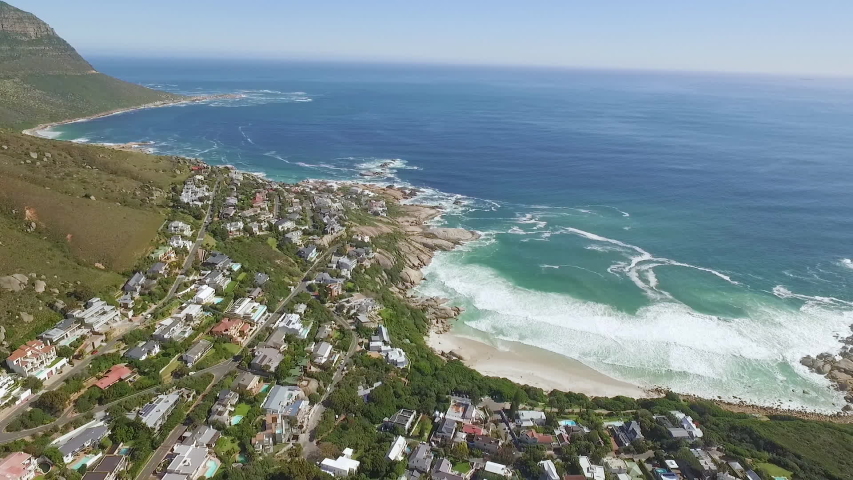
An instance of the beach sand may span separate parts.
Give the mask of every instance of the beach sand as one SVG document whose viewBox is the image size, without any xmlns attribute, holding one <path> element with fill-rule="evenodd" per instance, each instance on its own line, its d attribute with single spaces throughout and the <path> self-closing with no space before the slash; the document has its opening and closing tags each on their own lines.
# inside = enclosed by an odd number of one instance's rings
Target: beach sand
<svg viewBox="0 0 853 480">
<path fill-rule="evenodd" d="M 446 333 L 431 333 L 427 339 L 428 345 L 438 352 L 445 353 L 453 352 L 459 355 L 465 364 L 486 376 L 504 377 L 517 383 L 541 388 L 547 391 L 554 389 L 582 393 L 592 396 L 612 396 L 621 395 L 635 398 L 648 397 L 653 395 L 638 386 L 614 379 L 594 370 L 580 362 L 543 349 L 509 341 L 497 340 L 495 346 L 450 331 Z"/>
</svg>

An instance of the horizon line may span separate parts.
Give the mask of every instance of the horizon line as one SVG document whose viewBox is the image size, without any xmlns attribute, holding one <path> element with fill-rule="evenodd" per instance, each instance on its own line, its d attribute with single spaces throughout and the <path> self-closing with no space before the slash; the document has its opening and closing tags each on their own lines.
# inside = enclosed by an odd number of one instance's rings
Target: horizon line
<svg viewBox="0 0 853 480">
<path fill-rule="evenodd" d="M 392 66 L 474 68 L 495 69 L 523 69 L 538 70 L 643 73 L 693 74 L 733 76 L 782 77 L 804 80 L 824 79 L 843 80 L 853 80 L 853 73 L 823 72 L 790 72 L 719 70 L 698 70 L 682 68 L 598 66 L 536 64 L 490 63 L 467 62 L 444 60 L 429 60 L 381 59 L 341 57 L 309 58 L 301 56 L 256 56 L 248 57 L 233 53 L 225 55 L 213 53 L 169 54 L 154 52 L 100 52 L 92 51 L 85 54 L 85 58 L 164 60 L 198 60 L 213 61 L 217 60 L 248 63 L 290 63 Z"/>
</svg>

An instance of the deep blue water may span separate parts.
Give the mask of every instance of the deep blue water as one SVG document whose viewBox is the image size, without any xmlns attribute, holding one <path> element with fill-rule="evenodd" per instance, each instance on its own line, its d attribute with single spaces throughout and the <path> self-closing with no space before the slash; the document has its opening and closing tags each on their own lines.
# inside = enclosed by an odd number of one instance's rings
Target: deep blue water
<svg viewBox="0 0 853 480">
<path fill-rule="evenodd" d="M 245 93 L 243 99 L 140 111 L 57 128 L 59 138 L 98 142 L 154 141 L 157 152 L 195 156 L 284 180 L 311 178 L 352 179 L 388 160 L 396 160 L 381 182 L 410 184 L 427 189 L 422 199 L 449 207 L 444 222 L 485 232 L 484 239 L 459 251 L 438 256 L 421 291 L 448 297 L 467 308 L 461 328 L 473 334 L 521 341 L 571 356 L 613 376 L 646 385 L 666 385 L 684 392 L 826 409 L 839 398 L 825 389 L 825 382 L 797 365 L 801 356 L 840 348 L 834 335 L 850 333 L 853 282 L 853 81 L 726 75 L 377 65 L 94 59 L 98 69 L 127 80 L 182 93 Z"/>
</svg>

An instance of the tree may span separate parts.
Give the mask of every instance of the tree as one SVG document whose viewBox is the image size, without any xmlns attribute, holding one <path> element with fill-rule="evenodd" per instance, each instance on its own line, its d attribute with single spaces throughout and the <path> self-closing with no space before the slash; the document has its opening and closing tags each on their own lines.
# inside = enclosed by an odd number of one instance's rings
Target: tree
<svg viewBox="0 0 853 480">
<path fill-rule="evenodd" d="M 30 389 L 34 393 L 41 390 L 43 387 L 43 382 L 37 378 L 33 377 L 26 377 L 21 384 L 24 389 Z"/>
<path fill-rule="evenodd" d="M 43 455 L 45 457 L 53 464 L 60 467 L 64 466 L 63 454 L 55 447 L 50 447 L 44 450 Z"/>
<path fill-rule="evenodd" d="M 34 404 L 37 407 L 56 417 L 60 416 L 66 407 L 70 398 L 68 394 L 59 390 L 46 391 L 38 398 Z"/>
<path fill-rule="evenodd" d="M 64 345 L 57 348 L 57 355 L 61 357 L 70 358 L 74 355 L 74 350 L 71 346 Z"/>
</svg>

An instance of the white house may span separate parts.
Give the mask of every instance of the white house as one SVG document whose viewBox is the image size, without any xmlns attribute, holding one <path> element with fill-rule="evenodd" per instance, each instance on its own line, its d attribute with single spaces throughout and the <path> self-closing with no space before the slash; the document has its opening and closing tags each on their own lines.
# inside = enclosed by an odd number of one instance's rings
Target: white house
<svg viewBox="0 0 853 480">
<path fill-rule="evenodd" d="M 313 358 L 314 362 L 321 365 L 327 363 L 331 357 L 332 353 L 332 347 L 329 343 L 325 342 L 321 342 L 314 348 L 313 353 Z"/>
<path fill-rule="evenodd" d="M 168 226 L 168 232 L 171 234 L 175 234 L 179 235 L 188 236 L 192 234 L 192 230 L 191 226 L 183 222 L 179 221 L 172 221 Z"/>
<path fill-rule="evenodd" d="M 205 304 L 211 302 L 213 299 L 215 294 L 215 290 L 210 287 L 205 285 L 199 288 L 194 298 L 193 297 L 193 302 L 199 304 Z"/>
<path fill-rule="evenodd" d="M 606 480 L 605 470 L 603 466 L 593 465 L 590 460 L 588 456 L 581 456 L 577 459 L 581 468 L 582 472 L 586 478 L 596 480 Z"/>
<path fill-rule="evenodd" d="M 343 455 L 334 460 L 327 458 L 322 461 L 320 465 L 321 470 L 335 477 L 345 477 L 357 472 L 360 462 L 352 459 L 353 451 L 350 447 L 343 451 Z"/>
<path fill-rule="evenodd" d="M 560 480 L 560 476 L 557 471 L 554 463 L 550 460 L 544 460 L 538 463 L 543 468 L 544 474 L 545 479 L 550 480 Z"/>
<path fill-rule="evenodd" d="M 540 411 L 521 410 L 516 412 L 516 423 L 522 427 L 530 427 L 534 425 L 544 425 L 546 420 L 545 413 Z"/>
<path fill-rule="evenodd" d="M 390 461 L 397 461 L 401 460 L 405 457 L 407 444 L 404 437 L 398 435 L 395 440 L 391 447 L 386 455 L 386 459 Z"/>
<path fill-rule="evenodd" d="M 511 470 L 506 465 L 500 464 L 495 462 L 487 461 L 484 467 L 484 471 L 492 474 L 501 476 L 510 477 L 512 474 Z"/>
</svg>

